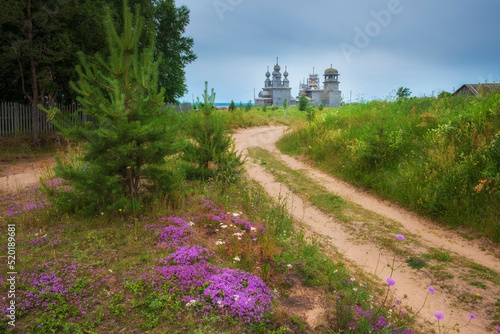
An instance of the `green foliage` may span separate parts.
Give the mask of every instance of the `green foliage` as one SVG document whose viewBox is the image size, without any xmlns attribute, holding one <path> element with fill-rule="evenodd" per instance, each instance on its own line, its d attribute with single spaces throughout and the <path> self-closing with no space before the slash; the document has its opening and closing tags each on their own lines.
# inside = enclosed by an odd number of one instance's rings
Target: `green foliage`
<svg viewBox="0 0 500 334">
<path fill-rule="evenodd" d="M 231 100 L 231 102 L 228 108 L 229 111 L 234 112 L 236 110 L 236 106 L 233 100 Z"/>
<path fill-rule="evenodd" d="M 267 106 L 265 103 L 262 107 L 262 112 L 267 112 Z"/>
<path fill-rule="evenodd" d="M 451 93 L 446 91 L 443 91 L 439 93 L 438 97 L 439 99 L 444 98 L 446 98 L 452 96 L 452 94 Z"/>
<path fill-rule="evenodd" d="M 417 257 L 408 257 L 410 258 L 406 259 L 406 263 L 412 268 L 414 269 L 418 269 L 418 270 L 426 266 L 427 265 L 425 261 L 425 259 Z"/>
<path fill-rule="evenodd" d="M 318 110 L 322 111 L 324 108 L 323 104 L 321 102 L 318 107 Z"/>
<path fill-rule="evenodd" d="M 315 119 L 316 115 L 316 111 L 314 107 L 312 106 L 308 106 L 306 109 L 306 121 L 310 123 L 311 122 Z"/>
<path fill-rule="evenodd" d="M 61 197 L 68 201 L 65 205 L 80 213 L 93 214 L 108 210 L 119 210 L 131 205 L 133 210 L 140 195 L 146 191 L 166 193 L 173 184 L 172 173 L 164 169 L 165 157 L 176 153 L 177 117 L 175 113 L 164 108 L 164 90 L 158 89 L 158 69 L 159 59 L 155 61 L 154 44 L 140 52 L 138 47 L 142 30 L 143 21 L 138 14 L 133 18 L 129 8 L 124 6 L 124 32 L 119 36 L 108 9 L 106 21 L 107 37 L 110 56 L 107 61 L 101 56 L 97 54 L 95 62 L 80 52 L 81 65 L 77 67 L 79 81 L 71 86 L 79 95 L 78 100 L 82 107 L 83 113 L 91 117 L 96 122 L 78 123 L 73 127 L 67 115 L 57 109 L 45 110 L 61 132 L 71 140 L 82 141 L 83 150 L 81 168 L 65 165 L 60 159 L 55 170 L 57 176 L 69 181 L 74 191 L 64 193 L 55 201 L 62 206 Z"/>
<path fill-rule="evenodd" d="M 246 105 L 245 108 L 245 112 L 247 112 L 251 110 L 252 108 L 252 102 L 253 101 L 249 100 Z"/>
<path fill-rule="evenodd" d="M 286 109 L 288 105 L 288 102 L 286 98 L 283 102 L 283 109 Z"/>
<path fill-rule="evenodd" d="M 305 95 L 301 95 L 299 99 L 299 103 L 298 108 L 300 111 L 305 111 L 308 105 L 308 100 L 306 96 Z"/>
<path fill-rule="evenodd" d="M 477 97 L 457 96 L 430 98 L 399 99 L 393 102 L 381 101 L 348 105 L 340 109 L 328 111 L 299 130 L 284 137 L 278 145 L 288 153 L 308 155 L 317 161 L 320 166 L 354 184 L 370 188 L 379 194 L 450 226 L 465 226 L 473 229 L 479 234 L 487 236 L 493 240 L 500 241 L 500 213 L 497 209 L 500 205 L 500 93 Z"/>
<path fill-rule="evenodd" d="M 401 87 L 397 89 L 396 95 L 398 99 L 410 97 L 411 93 L 410 89 L 409 88 Z"/>
<path fill-rule="evenodd" d="M 208 83 L 205 81 L 205 89 L 203 95 L 203 103 L 198 99 L 197 105 L 202 105 L 201 112 L 195 112 L 188 115 L 186 121 L 185 129 L 190 140 L 186 141 L 184 151 L 183 159 L 189 163 L 187 167 L 188 177 L 206 179 L 218 176 L 224 177 L 227 181 L 234 180 L 239 173 L 239 169 L 243 163 L 241 155 L 236 153 L 233 141 L 231 137 L 226 130 L 223 115 L 214 112 L 213 106 L 215 99 L 215 93 L 213 88 L 210 95 L 208 92 Z"/>
</svg>

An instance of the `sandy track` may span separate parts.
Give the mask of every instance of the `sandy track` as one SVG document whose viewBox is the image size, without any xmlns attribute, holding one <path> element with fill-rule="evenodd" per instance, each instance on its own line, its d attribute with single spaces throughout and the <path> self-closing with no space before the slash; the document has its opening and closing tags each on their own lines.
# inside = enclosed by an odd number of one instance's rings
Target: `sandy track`
<svg viewBox="0 0 500 334">
<path fill-rule="evenodd" d="M 324 173 L 289 156 L 279 153 L 274 143 L 285 133 L 285 127 L 258 127 L 238 131 L 234 136 L 236 148 L 246 156 L 249 147 L 260 147 L 276 153 L 290 168 L 307 170 L 307 176 L 331 192 L 339 196 L 377 214 L 388 218 L 400 224 L 402 234 L 409 233 L 416 235 L 423 247 L 442 248 L 494 270 L 500 273 L 500 260 L 491 254 L 482 250 L 481 242 L 466 240 L 455 233 L 444 229 L 423 218 L 364 192 Z M 275 181 L 275 177 L 264 168 L 248 159 L 245 167 L 248 176 L 261 184 L 268 193 L 276 199 L 287 198 L 288 211 L 297 219 L 302 220 L 314 232 L 328 237 L 336 250 L 368 273 L 374 274 L 384 281 L 389 277 L 390 271 L 385 262 L 379 265 L 381 250 L 377 244 L 356 242 L 351 234 L 340 222 L 308 204 L 304 207 L 302 198 L 289 191 L 286 186 Z M 394 297 L 408 296 L 403 302 L 417 311 L 424 303 L 428 285 L 432 283 L 431 278 L 412 269 L 400 262 L 396 266 L 402 265 L 393 275 L 396 281 Z M 421 321 L 435 324 L 434 312 L 439 311 L 447 315 L 444 324 L 450 326 L 456 323 L 463 325 L 469 320 L 469 311 L 452 306 L 454 302 L 452 297 L 439 291 L 429 297 L 419 316 Z M 474 309 L 477 318 L 468 326 L 461 329 L 461 333 L 490 333 L 486 329 L 492 319 L 486 310 Z M 499 292 L 497 287 L 486 291 L 483 295 L 483 302 L 492 302 Z"/>
</svg>

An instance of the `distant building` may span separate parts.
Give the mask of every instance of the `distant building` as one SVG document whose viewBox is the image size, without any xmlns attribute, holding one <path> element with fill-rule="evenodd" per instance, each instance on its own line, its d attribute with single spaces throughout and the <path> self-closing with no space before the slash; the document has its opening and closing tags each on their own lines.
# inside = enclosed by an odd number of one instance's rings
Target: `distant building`
<svg viewBox="0 0 500 334">
<path fill-rule="evenodd" d="M 339 91 L 339 83 L 338 79 L 339 75 L 338 71 L 331 66 L 330 68 L 326 69 L 323 75 L 324 76 L 323 89 L 321 89 L 318 74 L 315 74 L 313 68 L 313 74 L 310 74 L 307 82 L 301 82 L 299 89 L 300 89 L 298 98 L 303 95 L 309 98 L 314 105 L 318 106 L 321 104 L 326 107 L 337 107 L 341 106 L 342 100 L 341 95 L 341 91 Z"/>
<path fill-rule="evenodd" d="M 264 87 L 261 92 L 259 92 L 258 98 L 255 98 L 255 106 L 282 106 L 286 99 L 289 105 L 293 105 L 295 102 L 291 94 L 291 87 L 289 87 L 288 73 L 286 69 L 283 75 L 284 79 L 282 81 L 280 72 L 281 68 L 278 63 L 278 57 L 275 65 L 274 66 L 274 70 L 272 74 L 272 80 L 270 79 L 271 75 L 269 71 L 269 66 L 265 75 L 266 77 Z"/>
<path fill-rule="evenodd" d="M 500 83 L 485 83 L 481 84 L 464 84 L 451 95 L 471 95 L 476 96 L 488 94 L 494 92 L 499 92 L 500 90 Z"/>
</svg>

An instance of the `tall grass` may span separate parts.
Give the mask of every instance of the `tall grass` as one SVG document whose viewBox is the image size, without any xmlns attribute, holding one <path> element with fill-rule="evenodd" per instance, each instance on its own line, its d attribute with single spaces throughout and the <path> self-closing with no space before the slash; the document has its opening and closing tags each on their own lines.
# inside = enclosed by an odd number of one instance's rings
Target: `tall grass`
<svg viewBox="0 0 500 334">
<path fill-rule="evenodd" d="M 301 126 L 295 131 L 282 139 L 277 145 L 284 151 L 291 154 L 305 154 L 317 162 L 318 166 L 356 185 L 368 188 L 381 195 L 451 227 L 467 227 L 498 242 L 500 238 L 500 142 L 500 93 L 481 97 L 414 98 L 397 100 L 393 102 L 381 101 L 349 105 L 326 112 L 309 124 Z"/>
</svg>

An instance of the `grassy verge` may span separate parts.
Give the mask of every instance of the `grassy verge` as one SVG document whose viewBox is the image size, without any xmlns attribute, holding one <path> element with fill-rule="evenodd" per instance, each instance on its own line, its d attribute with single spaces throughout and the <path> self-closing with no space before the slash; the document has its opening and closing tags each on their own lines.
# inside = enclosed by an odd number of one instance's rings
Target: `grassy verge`
<svg viewBox="0 0 500 334">
<path fill-rule="evenodd" d="M 299 126 L 305 124 L 306 113 L 297 109 L 299 108 L 295 106 L 289 106 L 288 111 L 281 107 L 267 107 L 264 111 L 262 107 L 254 107 L 248 111 L 238 108 L 233 112 L 226 110 L 217 111 L 225 116 L 226 125 L 228 129 L 245 128 L 254 126 L 273 125 L 282 124 L 280 125 L 295 126 Z M 326 112 L 330 108 L 325 108 L 322 112 Z"/>
<path fill-rule="evenodd" d="M 451 227 L 467 227 L 480 236 L 486 236 L 496 242 L 500 241 L 500 178 L 500 93 L 482 97 L 414 98 L 390 102 L 373 101 L 365 104 L 348 105 L 325 113 L 285 137 L 278 143 L 278 147 L 289 154 L 303 154 L 308 156 L 321 168 L 353 184 L 371 189 L 378 194 Z"/>
</svg>

